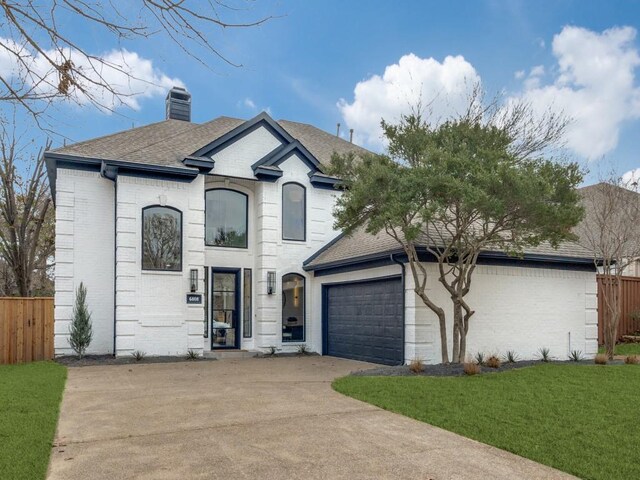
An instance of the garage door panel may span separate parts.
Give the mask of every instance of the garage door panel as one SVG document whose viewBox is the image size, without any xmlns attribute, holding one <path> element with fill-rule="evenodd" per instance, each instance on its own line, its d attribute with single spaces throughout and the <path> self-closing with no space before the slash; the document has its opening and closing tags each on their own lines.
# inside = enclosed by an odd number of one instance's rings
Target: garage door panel
<svg viewBox="0 0 640 480">
<path fill-rule="evenodd" d="M 403 296 L 401 279 L 399 277 L 372 281 L 325 286 L 326 292 L 325 331 L 326 337 L 325 354 L 384 364 L 401 364 L 403 360 Z"/>
</svg>

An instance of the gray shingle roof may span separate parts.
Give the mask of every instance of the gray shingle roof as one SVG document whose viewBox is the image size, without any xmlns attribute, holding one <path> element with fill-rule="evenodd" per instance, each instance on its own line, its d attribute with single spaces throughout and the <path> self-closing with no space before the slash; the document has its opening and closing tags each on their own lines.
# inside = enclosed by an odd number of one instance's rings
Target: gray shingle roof
<svg viewBox="0 0 640 480">
<path fill-rule="evenodd" d="M 341 237 L 305 265 L 306 268 L 312 269 L 322 266 L 350 260 L 363 259 L 402 251 L 399 243 L 383 231 L 375 235 L 367 233 L 362 226 L 351 235 Z M 546 242 L 534 247 L 530 247 L 525 250 L 525 255 L 541 255 L 551 257 L 566 257 L 580 259 L 592 259 L 592 254 L 586 249 L 574 242 L 564 242 L 556 249 Z M 487 249 L 488 252 L 500 252 L 500 249 Z M 422 246 L 426 246 L 426 242 L 422 242 Z"/>
<path fill-rule="evenodd" d="M 166 166 L 183 166 L 182 159 L 227 133 L 245 122 L 245 120 L 223 116 L 202 124 L 193 123 L 176 120 L 167 120 L 67 146 L 54 150 L 55 153 L 103 159 L 118 160 Z M 352 151 L 357 154 L 364 154 L 367 150 L 321 130 L 311 125 L 283 120 L 277 122 L 292 136 L 298 140 L 325 166 L 329 163 L 334 152 L 342 154 Z"/>
</svg>

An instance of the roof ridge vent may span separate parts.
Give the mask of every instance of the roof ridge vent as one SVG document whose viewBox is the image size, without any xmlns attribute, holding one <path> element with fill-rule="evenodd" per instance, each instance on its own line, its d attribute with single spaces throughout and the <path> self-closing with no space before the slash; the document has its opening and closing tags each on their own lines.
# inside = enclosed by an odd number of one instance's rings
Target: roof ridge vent
<svg viewBox="0 0 640 480">
<path fill-rule="evenodd" d="M 185 88 L 174 86 L 167 94 L 165 103 L 166 107 L 166 119 L 180 120 L 190 122 L 191 120 L 191 95 Z"/>
</svg>

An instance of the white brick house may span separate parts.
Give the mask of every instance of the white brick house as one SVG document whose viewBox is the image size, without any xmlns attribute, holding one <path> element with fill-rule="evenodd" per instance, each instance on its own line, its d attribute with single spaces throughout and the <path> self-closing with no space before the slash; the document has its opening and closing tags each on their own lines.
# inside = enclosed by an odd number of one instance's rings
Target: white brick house
<svg viewBox="0 0 640 480">
<path fill-rule="evenodd" d="M 413 293 L 410 276 L 404 276 L 403 256 L 391 239 L 360 232 L 346 238 L 334 231 L 332 212 L 338 192 L 334 187 L 338 180 L 322 173 L 333 153 L 364 153 L 361 148 L 309 125 L 274 120 L 264 113 L 247 121 L 222 116 L 204 124 L 190 123 L 190 96 L 176 88 L 168 94 L 166 121 L 61 148 L 45 154 L 56 211 L 55 354 L 69 354 L 68 333 L 75 291 L 81 281 L 86 284 L 95 334 L 89 353 L 127 355 L 137 350 L 153 355 L 184 355 L 190 348 L 202 353 L 224 349 L 263 350 L 271 346 L 292 352 L 302 343 L 315 352 L 392 364 L 420 357 L 432 363 L 440 359 L 437 320 Z M 588 254 L 573 245 L 563 245 L 559 251 L 539 247 L 518 260 L 493 251 L 482 257 L 471 299 L 477 312 L 469 334 L 468 351 L 503 352 L 510 348 L 529 359 L 543 345 L 559 357 L 576 348 L 589 355 L 597 351 L 596 277 Z M 429 288 L 446 303 L 445 293 L 434 282 Z"/>
</svg>

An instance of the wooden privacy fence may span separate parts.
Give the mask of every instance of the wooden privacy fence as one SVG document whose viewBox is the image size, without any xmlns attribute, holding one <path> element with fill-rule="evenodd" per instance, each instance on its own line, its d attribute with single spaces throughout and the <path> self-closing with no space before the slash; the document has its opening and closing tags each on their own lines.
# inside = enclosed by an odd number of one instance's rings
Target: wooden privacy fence
<svg viewBox="0 0 640 480">
<path fill-rule="evenodd" d="M 640 330 L 640 318 L 632 318 L 632 313 L 636 312 L 640 313 L 640 277 L 629 277 L 625 276 L 620 278 L 622 279 L 622 288 L 620 300 L 621 304 L 621 315 L 618 330 L 618 339 L 624 335 L 628 335 Z M 598 293 L 598 340 L 599 344 L 604 344 L 604 317 L 606 310 L 604 299 L 604 291 L 603 287 L 606 275 L 597 275 Z"/>
<path fill-rule="evenodd" d="M 9 364 L 52 359 L 54 354 L 54 298 L 44 297 L 25 298 L 19 297 L 1 297 L 0 302 L 0 364 Z"/>
</svg>

